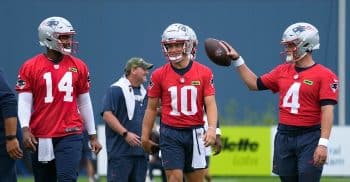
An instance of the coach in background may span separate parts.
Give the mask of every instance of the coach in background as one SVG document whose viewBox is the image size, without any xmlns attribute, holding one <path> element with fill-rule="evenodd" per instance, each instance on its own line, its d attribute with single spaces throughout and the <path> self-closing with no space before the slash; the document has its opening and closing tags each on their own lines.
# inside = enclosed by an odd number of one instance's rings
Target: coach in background
<svg viewBox="0 0 350 182">
<path fill-rule="evenodd" d="M 320 64 L 315 62 L 312 57 L 312 51 L 320 48 L 318 29 L 311 24 L 301 22 L 290 25 L 283 34 L 281 43 L 284 47 L 285 63 L 278 66 L 270 72 L 258 77 L 252 72 L 244 62 L 243 58 L 227 43 L 222 40 L 221 44 L 226 44 L 228 53 L 232 60 L 237 72 L 250 90 L 270 90 L 275 93 L 279 91 L 279 122 L 274 145 L 273 172 L 280 176 L 281 182 L 319 182 L 322 174 L 323 166 L 327 159 L 328 151 L 327 149 L 333 121 L 334 113 L 334 107 L 337 103 L 338 91 L 338 78 L 331 70 Z"/>
<path fill-rule="evenodd" d="M 91 150 L 97 154 L 103 148 L 97 140 L 93 111 L 89 93 L 90 87 L 89 71 L 85 63 L 71 54 L 75 52 L 75 47 L 76 43 L 73 38 L 76 32 L 69 21 L 61 17 L 50 17 L 41 22 L 38 28 L 40 45 L 46 47 L 46 52 L 37 55 L 31 58 L 22 65 L 19 71 L 16 89 L 19 93 L 18 114 L 22 129 L 23 134 L 24 146 L 33 152 L 32 161 L 34 176 L 36 182 L 72 182 L 77 181 L 80 162 L 82 154 L 83 141 L 83 137 L 82 133 L 85 128 L 88 132 L 91 146 Z"/>
<path fill-rule="evenodd" d="M 137 182 L 145 182 L 148 162 L 148 154 L 142 149 L 140 139 L 143 119 L 147 103 L 146 90 L 143 85 L 147 80 L 147 75 L 153 66 L 153 65 L 138 57 L 132 57 L 125 65 L 124 74 L 118 81 L 114 83 L 108 88 L 103 100 L 103 110 L 101 114 L 106 124 L 106 138 L 108 162 L 107 176 L 108 182 L 126 182 L 130 181 Z"/>
<path fill-rule="evenodd" d="M 0 168 L 0 181 L 9 182 L 16 182 L 17 180 L 16 173 L 15 160 L 19 159 L 23 157 L 23 153 L 20 147 L 17 135 L 18 122 L 17 121 L 17 101 L 14 93 L 13 93 L 4 77 L 2 70 L 0 68 L 0 116 L 1 114 L 0 121 L 0 159 L 1 163 Z"/>
</svg>

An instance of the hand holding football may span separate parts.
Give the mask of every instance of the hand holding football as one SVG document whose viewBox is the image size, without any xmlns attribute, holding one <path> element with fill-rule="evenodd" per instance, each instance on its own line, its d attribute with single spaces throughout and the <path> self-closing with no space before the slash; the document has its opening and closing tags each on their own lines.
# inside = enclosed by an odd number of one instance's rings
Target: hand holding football
<svg viewBox="0 0 350 182">
<path fill-rule="evenodd" d="M 220 45 L 220 40 L 219 40 L 212 38 L 207 38 L 205 41 L 205 50 L 207 55 L 212 62 L 218 65 L 223 66 L 230 66 L 232 61 L 230 56 L 228 54 L 228 49 L 221 43 Z"/>
<path fill-rule="evenodd" d="M 155 130 L 152 130 L 150 137 L 150 140 L 156 144 L 157 145 L 152 146 L 151 153 L 151 154 L 155 154 L 160 150 L 159 146 L 159 142 L 160 136 L 159 132 Z"/>
</svg>

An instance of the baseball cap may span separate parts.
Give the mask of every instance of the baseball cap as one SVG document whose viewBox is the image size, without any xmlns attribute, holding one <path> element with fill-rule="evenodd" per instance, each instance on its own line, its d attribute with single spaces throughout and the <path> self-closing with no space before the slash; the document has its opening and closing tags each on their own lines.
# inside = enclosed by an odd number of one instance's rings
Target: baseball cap
<svg viewBox="0 0 350 182">
<path fill-rule="evenodd" d="M 126 64 L 124 70 L 125 73 L 129 73 L 130 72 L 132 68 L 141 67 L 148 70 L 152 68 L 154 65 L 145 61 L 143 58 L 135 57 L 133 57 L 129 59 Z"/>
</svg>

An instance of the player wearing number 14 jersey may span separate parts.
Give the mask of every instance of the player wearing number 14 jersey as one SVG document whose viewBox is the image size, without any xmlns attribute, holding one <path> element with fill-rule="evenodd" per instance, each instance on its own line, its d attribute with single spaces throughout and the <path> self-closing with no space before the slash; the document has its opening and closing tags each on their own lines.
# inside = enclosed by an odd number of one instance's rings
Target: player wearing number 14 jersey
<svg viewBox="0 0 350 182">
<path fill-rule="evenodd" d="M 61 17 L 51 17 L 46 19 L 40 24 L 38 29 L 40 44 L 46 48 L 46 52 L 33 57 L 24 63 L 20 69 L 16 86 L 16 90 L 19 94 L 18 115 L 22 128 L 24 145 L 27 149 L 32 151 L 32 161 L 34 177 L 36 182 L 55 181 L 66 182 L 76 181 L 78 176 L 78 171 L 82 153 L 83 139 L 82 133 L 84 128 L 88 131 L 92 151 L 97 154 L 101 149 L 101 144 L 97 141 L 92 106 L 89 94 L 89 75 L 87 66 L 80 60 L 70 54 L 74 52 L 75 44 L 73 38 L 75 31 L 69 21 Z"/>
<path fill-rule="evenodd" d="M 211 70 L 193 59 L 192 52 L 197 41 L 192 38 L 193 31 L 188 26 L 178 23 L 174 23 L 167 27 L 163 33 L 161 44 L 166 57 L 169 62 L 156 70 L 152 73 L 150 83 L 148 89 L 148 103 L 143 122 L 142 135 L 141 139 L 143 148 L 150 153 L 155 144 L 149 138 L 153 124 L 157 114 L 157 105 L 161 102 L 160 148 L 162 156 L 162 164 L 165 170 L 168 182 L 179 181 L 183 181 L 183 174 L 188 182 L 201 181 L 204 179 L 204 170 L 206 166 L 205 155 L 205 146 L 213 145 L 215 143 L 217 120 L 217 110 L 215 98 L 215 89 L 213 83 L 213 75 Z M 203 118 L 205 106 L 208 117 L 209 129 L 204 134 L 204 123 Z"/>
<path fill-rule="evenodd" d="M 334 107 L 337 103 L 338 91 L 338 78 L 331 70 L 322 65 L 315 62 L 312 57 L 312 51 L 320 48 L 318 29 L 309 23 L 300 22 L 290 25 L 283 34 L 281 43 L 284 47 L 284 53 L 286 63 L 278 66 L 270 72 L 258 77 L 252 72 L 244 62 L 243 58 L 239 56 L 238 52 L 231 47 L 228 43 L 223 41 L 222 44 L 226 44 L 229 52 L 228 54 L 232 59 L 237 71 L 247 86 L 252 90 L 262 90 L 271 89 L 274 93 L 279 92 L 279 123 L 274 144 L 273 172 L 279 175 L 282 182 L 319 182 L 322 174 L 323 166 L 327 159 L 328 151 L 327 149 L 333 121 L 334 113 Z"/>
<path fill-rule="evenodd" d="M 33 110 L 30 122 L 30 131 L 37 137 L 41 137 L 45 138 L 50 137 L 59 137 L 75 133 L 81 133 L 83 130 L 83 120 L 78 112 L 77 101 L 77 95 L 83 94 L 89 92 L 88 67 L 79 59 L 69 55 L 62 55 L 62 60 L 56 64 L 48 59 L 48 57 L 44 54 L 40 54 L 25 62 L 19 72 L 18 78 L 18 82 L 15 89 L 20 93 L 25 92 L 33 93 Z M 56 122 L 51 122 L 53 118 Z"/>
</svg>

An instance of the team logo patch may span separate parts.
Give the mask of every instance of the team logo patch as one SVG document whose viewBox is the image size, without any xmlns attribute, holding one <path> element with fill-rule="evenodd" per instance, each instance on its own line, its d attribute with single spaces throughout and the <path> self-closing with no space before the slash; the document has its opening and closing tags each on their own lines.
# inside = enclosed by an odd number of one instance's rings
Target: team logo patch
<svg viewBox="0 0 350 182">
<path fill-rule="evenodd" d="M 89 71 L 88 74 L 87 79 L 88 83 L 91 83 L 91 77 Z"/>
<path fill-rule="evenodd" d="M 192 85 L 197 86 L 199 86 L 200 85 L 200 81 L 192 81 Z"/>
<path fill-rule="evenodd" d="M 151 81 L 149 81 L 149 86 L 150 88 L 154 86 L 154 83 Z"/>
<path fill-rule="evenodd" d="M 305 80 L 302 82 L 308 85 L 313 85 L 313 81 L 309 80 Z"/>
<path fill-rule="evenodd" d="M 335 92 L 336 92 L 338 88 L 338 80 L 334 80 L 334 81 L 331 85 L 330 83 L 330 87 L 334 93 Z"/>
<path fill-rule="evenodd" d="M 213 87 L 214 87 L 214 75 L 212 73 L 210 81 L 210 86 Z"/>
<path fill-rule="evenodd" d="M 78 72 L 78 69 L 74 67 L 69 67 L 69 71 L 72 72 Z"/>
<path fill-rule="evenodd" d="M 25 87 L 26 83 L 25 81 L 19 78 L 18 79 L 16 85 L 17 88 L 22 89 Z"/>
</svg>

